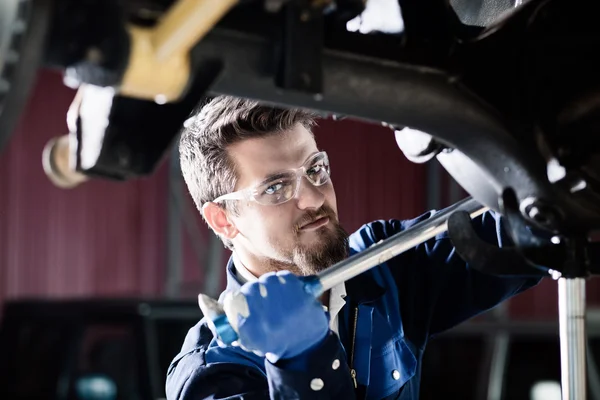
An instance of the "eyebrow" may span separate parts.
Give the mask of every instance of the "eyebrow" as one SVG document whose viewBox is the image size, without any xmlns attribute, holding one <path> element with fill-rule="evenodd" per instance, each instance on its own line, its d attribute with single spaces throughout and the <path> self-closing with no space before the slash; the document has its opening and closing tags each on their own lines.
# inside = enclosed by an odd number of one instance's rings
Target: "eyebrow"
<svg viewBox="0 0 600 400">
<path fill-rule="evenodd" d="M 288 171 L 284 171 L 286 172 L 281 172 L 268 175 L 264 180 L 260 182 L 257 186 L 261 186 L 265 184 L 269 183 L 273 181 L 284 177 L 289 176 L 290 172 Z"/>
</svg>

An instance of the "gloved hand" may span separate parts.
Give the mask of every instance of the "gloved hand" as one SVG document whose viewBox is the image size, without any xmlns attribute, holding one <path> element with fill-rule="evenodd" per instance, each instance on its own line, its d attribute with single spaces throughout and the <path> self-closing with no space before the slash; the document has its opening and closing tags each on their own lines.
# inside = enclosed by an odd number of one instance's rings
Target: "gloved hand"
<svg viewBox="0 0 600 400">
<path fill-rule="evenodd" d="M 299 355 L 314 346 L 322 342 L 326 337 L 329 331 L 328 317 L 319 301 L 305 290 L 303 280 L 288 271 L 265 274 L 256 281 L 250 282 L 241 287 L 240 292 L 227 294 L 224 300 L 224 308 L 230 323 L 239 335 L 238 344 L 249 350 L 264 355 L 271 363 L 275 363 L 281 359 L 289 359 Z"/>
</svg>

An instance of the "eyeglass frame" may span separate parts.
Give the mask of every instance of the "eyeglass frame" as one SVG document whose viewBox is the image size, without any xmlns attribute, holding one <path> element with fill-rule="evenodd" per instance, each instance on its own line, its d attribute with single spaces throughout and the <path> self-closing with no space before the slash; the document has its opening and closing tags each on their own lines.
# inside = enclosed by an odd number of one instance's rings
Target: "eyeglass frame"
<svg viewBox="0 0 600 400">
<path fill-rule="evenodd" d="M 296 185 L 294 193 L 290 198 L 280 203 L 274 204 L 265 204 L 258 201 L 255 197 L 257 194 L 257 189 L 261 186 L 265 185 L 268 181 L 243 189 L 220 196 L 212 201 L 214 203 L 220 203 L 224 201 L 237 200 L 248 200 L 256 202 L 258 204 L 268 206 L 274 206 L 286 203 L 297 196 L 300 189 L 302 177 L 306 177 L 310 184 L 316 187 L 322 186 L 331 181 L 331 172 L 329 158 L 325 151 L 321 151 L 314 154 L 306 160 L 302 166 L 297 168 L 286 169 L 278 172 L 274 175 L 284 174 L 284 173 L 290 172 L 296 175 Z M 308 164 L 319 156 L 323 156 L 327 164 L 327 180 L 319 185 L 314 184 L 308 176 L 307 171 L 313 166 Z"/>
</svg>

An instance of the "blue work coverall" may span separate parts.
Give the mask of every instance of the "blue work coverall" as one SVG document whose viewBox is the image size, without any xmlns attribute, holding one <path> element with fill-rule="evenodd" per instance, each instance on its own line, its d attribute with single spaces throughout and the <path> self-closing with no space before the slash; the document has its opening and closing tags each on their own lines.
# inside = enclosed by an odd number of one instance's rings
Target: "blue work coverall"
<svg viewBox="0 0 600 400">
<path fill-rule="evenodd" d="M 484 274 L 470 267 L 458 256 L 448 236 L 444 233 L 346 282 L 346 303 L 339 316 L 339 336 L 332 332 L 320 347 L 311 353 L 302 367 L 271 364 L 264 358 L 235 347 L 219 347 L 204 320 L 190 329 L 179 354 L 173 360 L 168 370 L 166 389 L 168 400 L 233 399 L 392 399 L 413 400 L 419 398 L 420 364 L 429 338 L 497 305 L 503 301 L 537 284 L 541 278 L 503 278 Z M 431 216 L 432 211 L 412 220 L 380 220 L 365 225 L 350 236 L 351 255 L 357 253 Z M 481 239 L 501 246 L 509 242 L 502 227 L 503 219 L 493 212 L 487 212 L 472 221 Z M 227 291 L 239 289 L 241 283 L 230 260 L 227 268 L 228 278 Z"/>
</svg>

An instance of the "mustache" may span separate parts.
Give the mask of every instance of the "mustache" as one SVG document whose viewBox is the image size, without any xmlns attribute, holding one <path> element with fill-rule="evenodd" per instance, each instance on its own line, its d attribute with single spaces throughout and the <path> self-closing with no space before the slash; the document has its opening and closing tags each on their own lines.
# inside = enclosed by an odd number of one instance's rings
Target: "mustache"
<svg viewBox="0 0 600 400">
<path fill-rule="evenodd" d="M 332 220 L 336 221 L 336 217 L 335 213 L 331 207 L 324 205 L 317 210 L 307 210 L 303 216 L 299 220 L 295 225 L 295 231 L 299 232 L 301 228 L 305 225 L 312 223 L 321 218 L 328 217 Z"/>
</svg>

